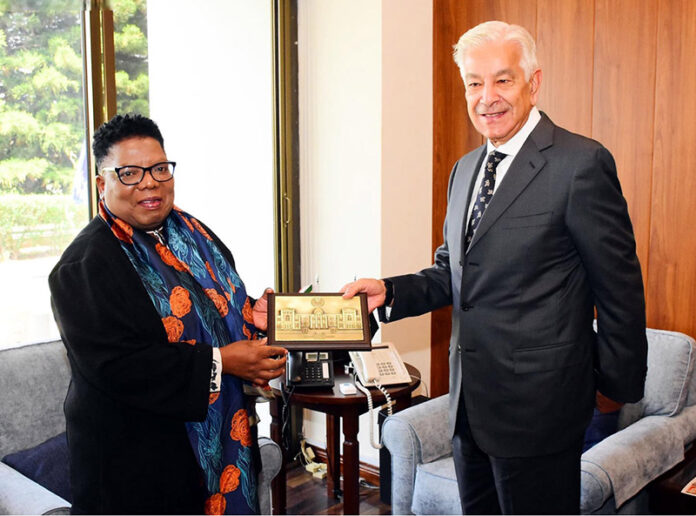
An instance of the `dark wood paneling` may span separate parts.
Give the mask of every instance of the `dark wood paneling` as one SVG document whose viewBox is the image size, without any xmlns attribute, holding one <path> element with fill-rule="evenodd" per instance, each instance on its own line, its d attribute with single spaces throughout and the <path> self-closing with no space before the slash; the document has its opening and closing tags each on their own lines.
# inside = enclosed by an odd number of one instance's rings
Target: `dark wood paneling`
<svg viewBox="0 0 696 516">
<path fill-rule="evenodd" d="M 634 227 L 646 288 L 648 326 L 681 331 L 696 337 L 696 232 L 691 221 L 696 220 L 696 122 L 696 97 L 692 92 L 696 77 L 696 3 L 692 0 L 538 0 L 532 1 L 434 0 L 434 63 L 433 250 L 441 243 L 446 201 L 446 187 L 451 166 L 460 156 L 483 142 L 468 122 L 462 83 L 451 57 L 452 46 L 463 32 L 481 21 L 496 19 L 524 25 L 536 38 L 543 77 L 539 105 L 557 124 L 599 140 L 613 152 Z M 436 312 L 432 319 L 432 359 L 433 396 L 447 391 L 447 353 L 450 330 L 449 312 Z"/>
<path fill-rule="evenodd" d="M 632 0 L 595 0 L 594 88 L 593 103 L 592 137 L 601 142 L 611 151 L 615 159 L 624 194 L 627 200 L 636 238 L 637 251 L 645 279 L 647 272 L 650 228 L 652 159 L 653 153 L 653 117 L 655 101 L 655 49 L 657 22 L 657 4 L 653 2 L 636 2 Z M 626 12 L 632 12 L 628 18 Z"/>
<path fill-rule="evenodd" d="M 657 41 L 654 152 L 652 181 L 651 228 L 648 273 L 648 324 L 655 327 L 681 331 L 696 337 L 696 232 L 693 227 L 696 216 L 696 152 L 696 97 L 693 92 L 696 81 L 696 2 L 689 0 L 664 0 L 659 3 Z M 644 81 L 644 70 L 635 70 L 635 81 Z"/>
<path fill-rule="evenodd" d="M 469 130 L 464 91 L 457 67 L 452 58 L 452 48 L 461 33 L 461 27 L 467 23 L 465 13 L 458 9 L 456 0 L 435 0 L 433 15 L 434 19 L 433 63 L 433 159 L 433 211 L 432 242 L 433 252 L 443 241 L 443 229 L 447 200 L 447 186 L 449 174 L 454 163 L 464 150 L 479 145 L 481 140 Z M 431 318 L 431 396 L 438 396 L 448 392 L 448 346 L 451 327 L 450 308 L 433 311 Z"/>
<path fill-rule="evenodd" d="M 584 0 L 538 0 L 536 36 L 538 60 L 542 69 L 542 82 L 538 106 L 557 124 L 569 130 L 588 136 L 592 135 L 592 103 L 594 30 L 593 25 L 594 13 L 593 2 Z"/>
</svg>

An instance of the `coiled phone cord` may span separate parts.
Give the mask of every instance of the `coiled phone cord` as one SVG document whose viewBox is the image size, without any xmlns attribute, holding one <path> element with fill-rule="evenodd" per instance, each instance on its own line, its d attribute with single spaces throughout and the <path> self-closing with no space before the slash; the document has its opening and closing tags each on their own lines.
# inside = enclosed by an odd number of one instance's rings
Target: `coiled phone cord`
<svg viewBox="0 0 696 516">
<path fill-rule="evenodd" d="M 355 386 L 366 395 L 368 408 L 370 416 L 370 440 L 373 447 L 380 450 L 383 446 L 380 442 L 376 442 L 374 436 L 374 410 L 372 397 L 368 388 L 364 387 L 358 379 L 354 378 Z M 375 381 L 373 381 L 372 385 L 378 388 L 384 395 L 386 402 L 381 408 L 386 406 L 387 408 L 388 417 L 394 413 L 392 407 L 394 403 L 391 398 L 387 390 L 380 384 Z"/>
</svg>

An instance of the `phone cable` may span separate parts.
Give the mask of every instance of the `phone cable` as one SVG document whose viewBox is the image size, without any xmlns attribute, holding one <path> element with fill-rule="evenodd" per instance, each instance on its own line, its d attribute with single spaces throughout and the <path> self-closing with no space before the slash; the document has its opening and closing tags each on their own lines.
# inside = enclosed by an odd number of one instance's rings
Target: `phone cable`
<svg viewBox="0 0 696 516">
<path fill-rule="evenodd" d="M 364 393 L 367 399 L 368 410 L 370 415 L 370 437 L 371 445 L 376 449 L 380 449 L 384 446 L 380 442 L 376 442 L 374 435 L 374 410 L 372 396 L 368 388 L 363 386 L 359 380 L 355 380 L 355 385 L 360 391 Z M 387 390 L 380 384 L 377 381 L 373 381 L 372 385 L 378 388 L 384 395 L 386 403 L 378 408 L 380 409 L 386 406 L 388 415 L 390 417 L 393 413 L 392 407 L 394 403 L 391 398 Z"/>
<path fill-rule="evenodd" d="M 281 384 L 281 394 L 283 402 L 283 405 L 281 413 L 281 440 L 283 448 L 286 450 L 290 450 L 290 439 L 288 430 L 289 420 L 289 411 L 290 401 L 295 389 L 295 385 L 292 385 L 288 388 L 285 384 Z"/>
</svg>

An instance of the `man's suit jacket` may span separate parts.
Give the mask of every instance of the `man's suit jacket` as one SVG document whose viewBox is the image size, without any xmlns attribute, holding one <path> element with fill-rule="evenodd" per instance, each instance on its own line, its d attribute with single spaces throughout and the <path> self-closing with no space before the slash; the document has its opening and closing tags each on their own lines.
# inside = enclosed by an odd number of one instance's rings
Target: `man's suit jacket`
<svg viewBox="0 0 696 516">
<path fill-rule="evenodd" d="M 450 433 L 454 433 L 458 403 L 461 395 L 474 439 L 487 454 L 500 457 L 525 457 L 559 452 L 580 441 L 592 414 L 596 389 L 615 401 L 634 402 L 642 397 L 646 370 L 647 350 L 643 286 L 631 224 L 611 154 L 597 142 L 557 127 L 544 115 L 514 159 L 487 208 L 468 250 L 463 248 L 465 221 L 474 182 L 486 152 L 485 144 L 457 161 L 450 176 L 443 243 L 435 254 L 434 265 L 418 273 L 390 278 L 395 290 L 390 322 L 452 304 L 452 333 L 449 352 L 450 380 Z M 594 307 L 597 311 L 598 333 L 593 331 Z"/>
</svg>

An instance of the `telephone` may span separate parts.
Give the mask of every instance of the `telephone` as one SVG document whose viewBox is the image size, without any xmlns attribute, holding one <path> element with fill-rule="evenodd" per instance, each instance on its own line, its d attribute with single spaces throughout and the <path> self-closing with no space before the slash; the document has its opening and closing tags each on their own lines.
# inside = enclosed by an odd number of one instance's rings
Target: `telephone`
<svg viewBox="0 0 696 516">
<path fill-rule="evenodd" d="M 332 387 L 334 384 L 334 375 L 331 351 L 290 351 L 288 354 L 288 360 L 286 366 L 286 382 L 288 386 L 305 387 Z"/>
<path fill-rule="evenodd" d="M 403 383 L 409 383 L 412 379 L 394 346 L 390 343 L 383 343 L 381 344 L 373 345 L 372 351 L 366 352 L 358 352 L 354 351 L 348 352 L 352 361 L 359 379 L 364 386 L 372 386 L 376 383 L 383 385 L 389 385 Z"/>
</svg>

